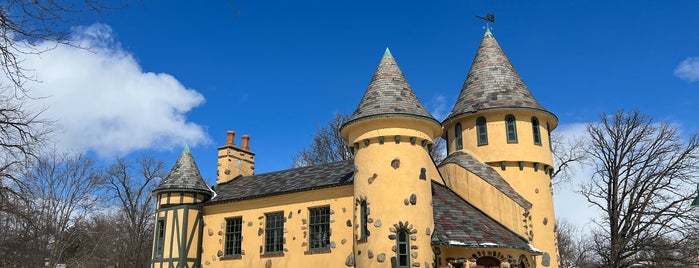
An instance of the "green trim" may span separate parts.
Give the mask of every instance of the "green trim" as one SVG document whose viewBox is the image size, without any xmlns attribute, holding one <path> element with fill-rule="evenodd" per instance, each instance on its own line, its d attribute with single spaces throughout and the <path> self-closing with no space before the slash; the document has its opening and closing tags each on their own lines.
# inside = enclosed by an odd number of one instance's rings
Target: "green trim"
<svg viewBox="0 0 699 268">
<path fill-rule="evenodd" d="M 480 146 L 486 145 L 488 144 L 487 123 L 487 119 L 483 116 L 481 116 L 476 119 L 477 140 L 477 145 Z"/>
<path fill-rule="evenodd" d="M 463 129 L 461 123 L 456 123 L 454 127 L 455 135 L 454 133 L 455 139 L 455 150 L 462 150 L 463 148 Z"/>
<path fill-rule="evenodd" d="M 533 141 L 535 145 L 542 145 L 541 133 L 540 129 L 540 125 L 539 121 L 537 117 L 532 117 L 531 120 L 532 125 L 532 129 Z"/>
<path fill-rule="evenodd" d="M 396 265 L 397 268 L 407 268 L 411 267 L 410 244 L 409 239 L 410 241 L 410 232 L 405 229 L 399 229 L 396 233 Z M 405 263 L 401 262 L 401 257 L 405 258 Z"/>
</svg>

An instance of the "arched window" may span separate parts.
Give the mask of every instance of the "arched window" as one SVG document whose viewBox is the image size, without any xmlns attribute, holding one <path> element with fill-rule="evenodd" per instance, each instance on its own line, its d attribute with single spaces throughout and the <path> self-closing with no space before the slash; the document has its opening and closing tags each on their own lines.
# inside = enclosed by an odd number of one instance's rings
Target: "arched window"
<svg viewBox="0 0 699 268">
<path fill-rule="evenodd" d="M 480 117 L 476 119 L 477 133 L 477 143 L 479 146 L 488 144 L 486 121 L 485 117 Z"/>
<path fill-rule="evenodd" d="M 455 126 L 455 144 L 456 150 L 460 150 L 463 149 L 462 129 L 462 125 L 459 123 L 458 122 Z"/>
<path fill-rule="evenodd" d="M 367 241 L 367 236 L 368 238 L 369 233 L 367 225 L 368 221 L 368 215 L 367 204 L 366 200 L 362 200 L 360 204 L 360 241 Z"/>
<path fill-rule="evenodd" d="M 541 145 L 541 141 L 539 125 L 539 121 L 536 117 L 532 117 L 531 121 L 532 123 L 532 127 L 534 144 L 539 145 Z"/>
<path fill-rule="evenodd" d="M 517 143 L 517 141 L 516 120 L 514 116 L 512 115 L 506 115 L 505 118 L 506 124 L 506 128 L 507 142 L 510 143 Z"/>
<path fill-rule="evenodd" d="M 409 235 L 408 231 L 404 229 L 397 230 L 397 268 L 410 268 L 410 263 L 409 248 L 410 248 L 409 243 Z"/>
</svg>

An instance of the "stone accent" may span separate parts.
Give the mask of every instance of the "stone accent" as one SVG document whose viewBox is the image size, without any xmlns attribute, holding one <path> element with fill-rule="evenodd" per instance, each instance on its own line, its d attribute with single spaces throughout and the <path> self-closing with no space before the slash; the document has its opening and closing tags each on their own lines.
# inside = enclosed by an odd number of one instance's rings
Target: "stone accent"
<svg viewBox="0 0 699 268">
<path fill-rule="evenodd" d="M 391 167 L 395 169 L 398 169 L 400 166 L 400 160 L 397 158 L 391 161 Z"/>
<path fill-rule="evenodd" d="M 382 253 L 381 253 L 377 255 L 377 260 L 379 263 L 383 263 L 384 262 L 386 258 L 386 254 Z"/>
<path fill-rule="evenodd" d="M 370 258 L 370 259 L 374 257 L 374 254 L 372 250 L 368 250 L 367 253 L 368 258 Z"/>
<path fill-rule="evenodd" d="M 374 224 L 374 226 L 378 228 L 379 227 L 381 227 L 381 220 L 377 220 Z"/>
<path fill-rule="evenodd" d="M 355 262 L 354 255 L 355 254 L 351 253 L 347 256 L 345 263 L 345 265 L 349 267 L 353 267 L 355 266 Z"/>
<path fill-rule="evenodd" d="M 419 179 L 421 180 L 425 180 L 427 179 L 426 176 L 426 170 L 425 168 L 421 168 L 420 171 Z"/>
<path fill-rule="evenodd" d="M 415 205 L 416 205 L 417 199 L 416 194 L 412 193 L 414 194 L 411 194 L 410 198 L 409 202 L 410 200 L 410 204 Z"/>
<path fill-rule="evenodd" d="M 351 220 L 347 220 L 346 223 L 346 224 L 348 227 L 352 227 L 352 223 Z"/>
<path fill-rule="evenodd" d="M 214 231 L 210 228 L 208 230 L 208 234 L 209 236 L 213 236 L 214 235 Z"/>
<path fill-rule="evenodd" d="M 541 261 L 542 266 L 546 267 L 550 266 L 550 262 L 551 260 L 550 255 L 546 252 L 544 252 L 542 256 Z"/>
<path fill-rule="evenodd" d="M 340 243 L 344 245 L 347 241 L 348 240 L 343 238 L 341 241 L 342 242 Z"/>
<path fill-rule="evenodd" d="M 270 259 L 268 259 L 265 264 L 265 268 L 271 268 L 272 266 L 272 260 Z"/>
<path fill-rule="evenodd" d="M 544 225 L 547 225 L 548 221 L 548 218 L 546 217 L 544 217 L 543 222 Z"/>
<path fill-rule="evenodd" d="M 378 175 L 375 173 L 369 178 L 368 179 L 368 183 L 371 184 L 372 184 L 375 179 L 376 179 Z"/>
</svg>

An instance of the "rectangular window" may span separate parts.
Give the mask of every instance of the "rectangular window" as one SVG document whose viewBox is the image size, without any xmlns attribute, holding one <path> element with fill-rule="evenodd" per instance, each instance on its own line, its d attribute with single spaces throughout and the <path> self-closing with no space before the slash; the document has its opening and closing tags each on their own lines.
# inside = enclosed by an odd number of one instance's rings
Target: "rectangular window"
<svg viewBox="0 0 699 268">
<path fill-rule="evenodd" d="M 360 241 L 365 242 L 366 242 L 369 234 L 368 227 L 368 209 L 366 200 L 362 200 L 360 203 L 360 216 L 359 214 L 360 220 Z"/>
<path fill-rule="evenodd" d="M 241 255 L 242 229 L 242 217 L 232 218 L 226 219 L 226 229 L 224 249 L 224 256 L 232 256 Z"/>
<path fill-rule="evenodd" d="M 165 238 L 165 219 L 163 218 L 159 218 L 156 223 L 156 227 L 155 248 L 154 256 L 157 258 L 161 258 L 163 257 Z"/>
<path fill-rule="evenodd" d="M 311 250 L 318 249 L 328 249 L 330 246 L 330 210 L 329 205 L 325 207 L 313 208 L 310 209 L 310 215 L 309 228 L 310 232 L 309 239 L 309 245 Z"/>
<path fill-rule="evenodd" d="M 283 250 L 283 238 L 284 220 L 284 216 L 283 212 L 274 213 L 266 214 L 265 237 L 265 253 L 281 253 Z"/>
</svg>

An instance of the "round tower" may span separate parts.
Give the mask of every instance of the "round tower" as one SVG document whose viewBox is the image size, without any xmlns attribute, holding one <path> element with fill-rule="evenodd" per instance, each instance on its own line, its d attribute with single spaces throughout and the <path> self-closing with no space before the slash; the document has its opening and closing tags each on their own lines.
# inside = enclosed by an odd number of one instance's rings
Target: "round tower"
<svg viewBox="0 0 699 268">
<path fill-rule="evenodd" d="M 492 166 L 519 194 L 533 204 L 525 218 L 524 235 L 534 247 L 544 252 L 537 262 L 544 267 L 558 267 L 558 254 L 555 230 L 555 220 L 551 181 L 553 166 L 550 133 L 558 124 L 558 118 L 537 102 L 489 30 L 487 30 L 470 69 L 454 108 L 443 122 L 444 132 L 443 136 L 447 141 L 447 153 L 461 151 L 472 155 L 482 162 Z"/>
<path fill-rule="evenodd" d="M 186 146 L 167 177 L 154 189 L 153 193 L 156 197 L 157 202 L 151 268 L 166 267 L 201 267 L 200 255 L 203 226 L 200 203 L 207 201 L 212 197 L 212 192 L 202 178 L 188 146 Z"/>
<path fill-rule="evenodd" d="M 354 225 L 355 229 L 354 258 L 356 267 L 431 267 L 434 260 L 434 255 L 431 245 L 431 235 L 434 228 L 431 183 L 431 178 L 439 178 L 439 174 L 429 154 L 434 138 L 440 136 L 441 128 L 438 122 L 426 110 L 415 95 L 388 49 L 387 48 L 356 111 L 341 128 L 341 136 L 349 142 L 354 154 L 355 171 L 354 176 L 354 194 L 355 202 Z"/>
</svg>

